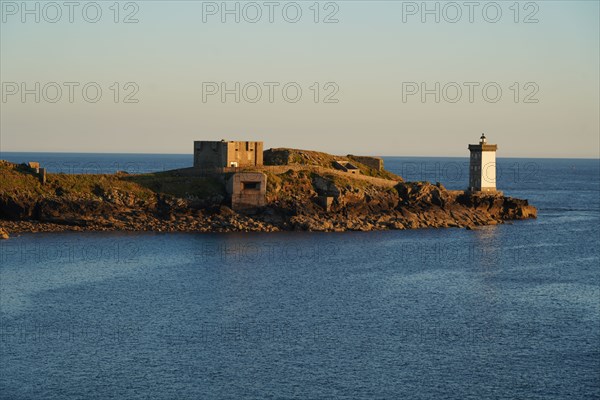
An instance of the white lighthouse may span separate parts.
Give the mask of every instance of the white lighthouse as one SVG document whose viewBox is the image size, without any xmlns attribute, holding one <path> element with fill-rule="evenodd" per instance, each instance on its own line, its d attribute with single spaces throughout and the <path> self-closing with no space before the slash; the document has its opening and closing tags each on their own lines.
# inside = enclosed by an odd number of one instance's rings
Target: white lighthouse
<svg viewBox="0 0 600 400">
<path fill-rule="evenodd" d="M 488 144 L 484 133 L 482 135 L 479 144 L 470 144 L 468 147 L 470 151 L 469 186 L 469 192 L 496 192 L 496 155 L 497 145 L 493 144 Z"/>
</svg>

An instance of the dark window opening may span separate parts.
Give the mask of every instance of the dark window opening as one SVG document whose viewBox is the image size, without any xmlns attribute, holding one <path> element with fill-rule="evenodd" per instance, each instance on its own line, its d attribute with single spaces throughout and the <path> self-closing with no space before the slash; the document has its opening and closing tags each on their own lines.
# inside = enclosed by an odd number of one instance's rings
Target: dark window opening
<svg viewBox="0 0 600 400">
<path fill-rule="evenodd" d="M 249 190 L 247 189 L 254 190 L 259 190 L 260 188 L 260 182 L 242 182 L 242 186 L 243 190 Z"/>
</svg>

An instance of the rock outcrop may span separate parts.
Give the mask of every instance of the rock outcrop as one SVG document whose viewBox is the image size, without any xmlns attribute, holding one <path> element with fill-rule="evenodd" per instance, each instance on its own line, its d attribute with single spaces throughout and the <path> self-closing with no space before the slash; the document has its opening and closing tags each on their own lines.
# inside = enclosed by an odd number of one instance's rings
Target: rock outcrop
<svg viewBox="0 0 600 400">
<path fill-rule="evenodd" d="M 45 185 L 18 165 L 2 162 L 0 166 L 0 237 L 8 236 L 8 232 L 25 232 L 71 230 L 175 231 L 212 232 L 243 231 L 278 231 L 287 230 L 328 231 L 408 229 L 432 227 L 471 227 L 501 223 L 507 220 L 536 218 L 536 209 L 526 201 L 499 195 L 478 195 L 444 189 L 443 185 L 424 182 L 405 182 L 380 178 L 357 178 L 334 170 L 293 168 L 281 173 L 267 171 L 267 205 L 251 216 L 238 213 L 228 207 L 223 185 L 217 178 L 185 178 L 173 173 L 134 175 L 123 174 L 105 175 L 75 175 L 49 174 Z"/>
</svg>

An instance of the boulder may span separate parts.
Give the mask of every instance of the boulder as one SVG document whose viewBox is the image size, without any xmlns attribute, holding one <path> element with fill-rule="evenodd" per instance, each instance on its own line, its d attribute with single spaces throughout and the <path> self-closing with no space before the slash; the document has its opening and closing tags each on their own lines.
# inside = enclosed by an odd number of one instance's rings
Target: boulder
<svg viewBox="0 0 600 400">
<path fill-rule="evenodd" d="M 319 196 L 324 196 L 338 198 L 341 192 L 339 188 L 335 184 L 333 181 L 316 174 L 312 178 L 312 184 L 315 190 Z"/>
</svg>

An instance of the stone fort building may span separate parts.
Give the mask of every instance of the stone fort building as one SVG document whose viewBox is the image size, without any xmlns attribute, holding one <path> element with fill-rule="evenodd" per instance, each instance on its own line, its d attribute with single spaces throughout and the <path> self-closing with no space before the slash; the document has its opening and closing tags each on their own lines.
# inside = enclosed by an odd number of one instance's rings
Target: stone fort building
<svg viewBox="0 0 600 400">
<path fill-rule="evenodd" d="M 220 141 L 194 141 L 194 167 L 206 169 L 213 168 L 236 167 L 259 166 L 263 164 L 263 141 L 230 141 L 222 140 Z"/>
</svg>

